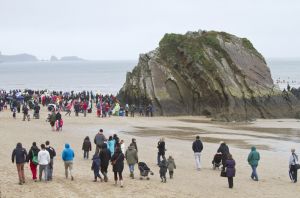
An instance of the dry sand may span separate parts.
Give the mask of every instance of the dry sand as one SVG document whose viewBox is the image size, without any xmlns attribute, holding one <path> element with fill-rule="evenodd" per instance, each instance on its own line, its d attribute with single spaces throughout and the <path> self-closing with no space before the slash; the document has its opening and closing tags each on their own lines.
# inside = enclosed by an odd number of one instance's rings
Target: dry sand
<svg viewBox="0 0 300 198">
<path fill-rule="evenodd" d="M 85 118 L 81 115 L 77 117 L 63 117 L 65 125 L 62 133 L 51 132 L 49 123 L 45 122 L 47 112 L 43 109 L 41 115 L 41 119 L 22 122 L 20 113 L 14 121 L 10 112 L 6 111 L 0 113 L 0 160 L 0 197 L 56 197 L 180 197 L 228 197 L 232 198 L 255 197 L 259 198 L 266 197 L 274 198 L 279 197 L 291 198 L 299 196 L 300 192 L 299 184 L 292 184 L 288 176 L 288 168 L 289 148 L 294 147 L 300 152 L 299 135 L 300 123 L 296 120 L 261 120 L 251 123 L 214 123 L 203 117 L 182 117 L 128 118 L 114 117 L 105 119 L 97 118 L 94 114 L 90 114 Z M 139 172 L 136 166 L 135 173 L 137 179 L 130 179 L 127 164 L 123 172 L 125 185 L 123 189 L 114 186 L 111 167 L 109 167 L 109 183 L 92 182 L 94 173 L 90 170 L 92 160 L 83 160 L 81 148 L 84 137 L 89 135 L 92 140 L 99 128 L 103 128 L 106 136 L 116 133 L 125 141 L 127 147 L 132 137 L 136 137 L 139 150 L 139 159 L 146 162 L 155 174 L 149 181 L 140 181 L 138 176 Z M 11 153 L 17 142 L 21 142 L 28 151 L 34 140 L 39 144 L 49 140 L 59 155 L 54 160 L 54 178 L 52 182 L 32 182 L 29 164 L 25 164 L 26 184 L 22 186 L 18 185 L 16 166 L 11 163 Z M 219 140 L 226 140 L 229 144 L 231 152 L 237 164 L 237 173 L 234 179 L 234 188 L 229 190 L 226 178 L 221 178 L 218 170 L 212 170 L 211 161 L 219 145 Z M 156 166 L 157 142 L 160 136 L 166 136 L 166 156 L 173 155 L 177 166 L 173 180 L 168 180 L 165 185 L 160 182 L 158 166 Z M 75 181 L 65 180 L 64 175 L 64 166 L 60 156 L 65 143 L 70 143 L 75 152 L 74 171 Z M 260 182 L 254 182 L 250 179 L 251 169 L 246 161 L 251 145 L 255 145 L 260 148 L 261 160 L 258 169 Z M 194 138 L 198 133 L 204 142 L 204 148 L 202 156 L 202 171 L 196 171 L 191 145 Z"/>
</svg>

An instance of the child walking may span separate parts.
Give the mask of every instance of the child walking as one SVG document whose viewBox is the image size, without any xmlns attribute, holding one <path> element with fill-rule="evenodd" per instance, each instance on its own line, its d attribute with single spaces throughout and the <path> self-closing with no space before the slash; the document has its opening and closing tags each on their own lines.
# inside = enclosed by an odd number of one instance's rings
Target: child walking
<svg viewBox="0 0 300 198">
<path fill-rule="evenodd" d="M 168 168 L 170 179 L 173 179 L 174 169 L 176 169 L 176 166 L 174 158 L 171 156 L 169 156 L 168 161 Z"/>
<path fill-rule="evenodd" d="M 160 174 L 161 182 L 166 183 L 166 175 L 168 168 L 168 161 L 167 163 L 166 159 L 163 159 L 160 163 L 159 165 L 160 169 Z"/>
<path fill-rule="evenodd" d="M 84 152 L 84 159 L 88 159 L 89 157 L 89 151 L 91 151 L 91 144 L 90 140 L 88 136 L 86 136 L 83 142 L 82 149 Z"/>
<path fill-rule="evenodd" d="M 100 174 L 100 169 L 101 161 L 98 153 L 95 153 L 92 159 L 93 163 L 92 161 L 92 166 L 91 168 L 94 172 L 94 182 L 97 182 L 97 178 L 99 178 L 101 182 L 103 181 Z"/>
</svg>

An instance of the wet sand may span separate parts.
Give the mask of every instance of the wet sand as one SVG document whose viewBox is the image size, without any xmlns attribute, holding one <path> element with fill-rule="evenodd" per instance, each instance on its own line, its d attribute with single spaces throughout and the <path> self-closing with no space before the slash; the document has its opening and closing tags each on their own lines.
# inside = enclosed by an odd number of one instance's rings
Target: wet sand
<svg viewBox="0 0 300 198">
<path fill-rule="evenodd" d="M 17 114 L 17 119 L 13 120 L 9 111 L 0 112 L 0 156 L 1 160 L 0 167 L 0 197 L 39 197 L 43 194 L 43 197 L 215 197 L 228 197 L 232 198 L 249 197 L 294 197 L 300 193 L 299 185 L 291 183 L 288 177 L 288 168 L 289 148 L 294 147 L 300 152 L 299 135 L 300 122 L 296 120 L 260 120 L 250 123 L 216 123 L 202 117 L 163 117 L 145 118 L 141 117 L 127 118 L 114 117 L 107 119 L 97 118 L 94 113 L 85 118 L 80 115 L 80 117 L 63 117 L 65 125 L 62 133 L 52 132 L 49 123 L 45 122 L 47 113 L 43 108 L 40 120 L 32 120 L 28 122 L 21 121 L 21 114 Z M 93 138 L 99 128 L 103 128 L 106 136 L 118 133 L 121 139 L 124 139 L 127 147 L 132 137 L 136 137 L 139 150 L 139 159 L 146 162 L 155 174 L 149 181 L 139 181 L 137 166 L 135 170 L 136 179 L 130 179 L 128 168 L 125 162 L 124 177 L 125 187 L 122 189 L 113 185 L 113 174 L 109 166 L 109 183 L 93 183 L 93 174 L 91 170 L 91 160 L 83 160 L 81 148 L 84 137 L 89 136 Z M 26 184 L 22 186 L 18 185 L 16 166 L 10 160 L 11 153 L 17 142 L 22 142 L 27 151 L 35 140 L 39 145 L 49 139 L 58 154 L 54 162 L 54 180 L 48 183 L 40 182 L 34 183 L 31 179 L 30 167 L 25 164 Z M 212 170 L 211 161 L 218 147 L 221 140 L 225 140 L 228 144 L 237 164 L 237 174 L 234 180 L 234 189 L 228 189 L 226 179 L 220 177 L 220 172 Z M 156 165 L 157 141 L 162 136 L 166 137 L 166 155 L 172 155 L 175 159 L 177 167 L 173 180 L 168 180 L 166 184 L 161 184 L 159 176 L 159 170 Z M 75 152 L 74 171 L 75 181 L 65 180 L 64 175 L 64 166 L 60 156 L 65 143 L 70 143 Z M 260 181 L 256 182 L 251 181 L 250 176 L 251 170 L 246 161 L 249 149 L 253 145 L 257 146 L 261 154 L 261 160 L 258 170 Z M 198 172 L 195 168 L 191 145 L 195 135 L 199 135 L 204 143 L 204 149 L 202 155 L 202 170 Z"/>
</svg>

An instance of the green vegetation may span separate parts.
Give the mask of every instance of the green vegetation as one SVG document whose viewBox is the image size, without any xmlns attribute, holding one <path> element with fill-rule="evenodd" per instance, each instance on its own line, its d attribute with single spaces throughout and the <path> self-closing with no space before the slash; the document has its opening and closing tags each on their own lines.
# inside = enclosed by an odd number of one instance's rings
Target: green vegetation
<svg viewBox="0 0 300 198">
<path fill-rule="evenodd" d="M 266 64 L 266 62 L 262 55 L 256 50 L 251 42 L 246 38 L 242 38 L 242 43 L 243 47 L 249 50 L 264 61 Z"/>
</svg>

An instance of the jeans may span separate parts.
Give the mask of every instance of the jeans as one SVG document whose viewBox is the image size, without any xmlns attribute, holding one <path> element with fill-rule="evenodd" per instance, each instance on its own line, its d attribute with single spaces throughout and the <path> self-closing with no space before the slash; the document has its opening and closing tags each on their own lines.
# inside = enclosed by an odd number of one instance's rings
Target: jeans
<svg viewBox="0 0 300 198">
<path fill-rule="evenodd" d="M 252 170 L 251 178 L 255 180 L 258 180 L 258 177 L 256 169 L 257 169 L 257 166 L 252 166 L 254 165 L 251 166 Z"/>
<path fill-rule="evenodd" d="M 201 160 L 200 162 L 201 153 L 199 152 L 195 152 L 194 155 L 196 164 L 196 168 L 199 169 L 201 169 L 201 163 L 200 165 Z"/>
<path fill-rule="evenodd" d="M 290 172 L 290 176 L 293 182 L 296 183 L 297 181 L 297 169 L 295 165 L 291 165 L 290 167 L 290 171 L 288 172 Z"/>
<path fill-rule="evenodd" d="M 166 154 L 162 153 L 158 152 L 157 159 L 157 164 L 159 165 L 161 161 L 161 157 L 160 159 L 161 155 L 163 159 L 166 160 L 165 155 Z"/>
<path fill-rule="evenodd" d="M 53 170 L 53 159 L 50 159 L 50 164 L 49 162 L 48 167 L 47 171 L 48 170 L 47 172 L 48 176 L 47 174 L 48 179 L 47 177 L 48 180 L 52 180 Z"/>
<path fill-rule="evenodd" d="M 134 164 L 129 164 L 129 168 L 131 174 L 132 173 L 134 172 Z"/>
<path fill-rule="evenodd" d="M 44 171 L 44 179 L 47 180 L 47 173 L 48 165 L 39 165 L 39 179 L 41 182 L 42 178 L 42 174 Z"/>
</svg>

